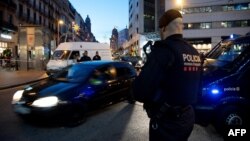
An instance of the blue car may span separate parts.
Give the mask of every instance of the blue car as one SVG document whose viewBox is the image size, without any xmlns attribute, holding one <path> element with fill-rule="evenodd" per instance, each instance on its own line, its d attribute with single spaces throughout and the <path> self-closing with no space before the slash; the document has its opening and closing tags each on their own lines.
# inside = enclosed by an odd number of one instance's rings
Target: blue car
<svg viewBox="0 0 250 141">
<path fill-rule="evenodd" d="M 130 98 L 130 88 L 133 81 L 136 76 L 136 72 L 133 66 L 126 62 L 100 61 L 90 61 L 88 62 L 78 63 L 70 66 L 44 80 L 32 85 L 27 86 L 22 90 L 16 92 L 13 97 L 12 103 L 14 111 L 20 116 L 25 119 L 32 117 L 32 119 L 42 119 L 50 120 L 55 119 L 57 120 L 62 119 L 62 121 L 80 121 L 90 111 L 95 108 L 125 99 Z"/>
<path fill-rule="evenodd" d="M 201 86 L 201 91 L 199 97 L 198 103 L 195 107 L 197 118 L 198 123 L 207 123 L 211 122 L 214 123 L 216 128 L 221 132 L 227 132 L 226 130 L 233 127 L 237 127 L 244 128 L 249 126 L 250 97 L 250 36 L 248 35 L 234 38 L 233 36 L 230 38 L 222 41 L 218 44 L 209 52 L 204 56 L 203 70 L 203 74 Z"/>
</svg>

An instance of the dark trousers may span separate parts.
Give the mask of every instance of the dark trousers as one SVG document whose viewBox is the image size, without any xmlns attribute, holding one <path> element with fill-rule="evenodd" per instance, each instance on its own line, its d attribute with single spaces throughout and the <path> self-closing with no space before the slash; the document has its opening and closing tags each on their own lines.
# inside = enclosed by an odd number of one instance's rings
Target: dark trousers
<svg viewBox="0 0 250 141">
<path fill-rule="evenodd" d="M 194 111 L 191 105 L 188 109 L 182 112 L 179 117 L 175 117 L 166 115 L 164 116 L 160 119 L 150 119 L 149 138 L 150 141 L 187 141 L 193 129 L 194 124 L 195 120 Z"/>
</svg>

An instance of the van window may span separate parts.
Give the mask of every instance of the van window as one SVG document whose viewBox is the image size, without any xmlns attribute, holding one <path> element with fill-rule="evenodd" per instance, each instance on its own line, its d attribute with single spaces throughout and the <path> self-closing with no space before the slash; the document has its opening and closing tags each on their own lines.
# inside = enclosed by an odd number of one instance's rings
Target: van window
<svg viewBox="0 0 250 141">
<path fill-rule="evenodd" d="M 53 55 L 52 58 L 53 59 L 57 59 L 62 60 L 67 59 L 70 53 L 70 51 L 66 50 L 56 50 Z"/>
<path fill-rule="evenodd" d="M 72 52 L 69 59 L 77 59 L 75 58 L 80 57 L 79 51 L 72 51 Z"/>
</svg>

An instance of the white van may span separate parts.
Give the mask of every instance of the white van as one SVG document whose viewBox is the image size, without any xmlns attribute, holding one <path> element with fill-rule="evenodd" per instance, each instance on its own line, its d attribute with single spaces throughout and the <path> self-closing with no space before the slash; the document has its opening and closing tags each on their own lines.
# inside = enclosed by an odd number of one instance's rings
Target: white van
<svg viewBox="0 0 250 141">
<path fill-rule="evenodd" d="M 93 57 L 96 53 L 97 50 L 101 58 L 101 60 L 112 60 L 111 52 L 110 48 L 108 44 L 92 42 L 65 42 L 60 44 L 59 45 L 54 52 L 53 55 L 47 64 L 47 73 L 52 73 L 62 69 L 72 64 L 77 62 L 76 60 L 76 56 L 82 57 L 83 54 L 85 50 L 88 51 L 88 56 L 92 59 Z"/>
</svg>

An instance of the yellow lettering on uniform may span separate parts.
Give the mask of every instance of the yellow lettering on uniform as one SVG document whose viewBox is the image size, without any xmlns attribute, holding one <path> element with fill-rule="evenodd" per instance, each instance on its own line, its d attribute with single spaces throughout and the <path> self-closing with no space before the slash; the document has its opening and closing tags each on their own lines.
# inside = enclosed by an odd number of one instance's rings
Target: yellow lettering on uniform
<svg viewBox="0 0 250 141">
<path fill-rule="evenodd" d="M 196 63 L 194 62 L 199 63 L 202 61 L 200 61 L 200 57 L 198 55 L 184 54 L 183 55 L 183 61 L 185 62 L 189 62 Z"/>
</svg>

